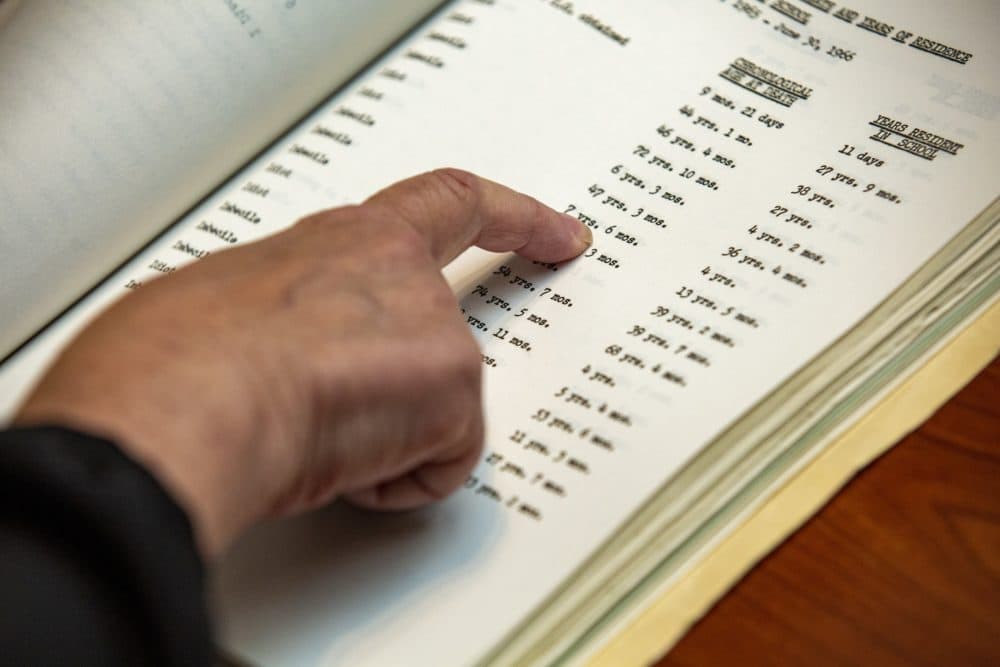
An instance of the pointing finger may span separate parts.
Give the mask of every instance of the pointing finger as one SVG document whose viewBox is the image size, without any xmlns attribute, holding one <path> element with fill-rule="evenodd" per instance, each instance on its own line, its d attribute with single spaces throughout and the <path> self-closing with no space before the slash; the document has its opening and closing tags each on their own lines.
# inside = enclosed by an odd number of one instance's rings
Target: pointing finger
<svg viewBox="0 0 1000 667">
<path fill-rule="evenodd" d="M 557 212 L 530 197 L 468 172 L 455 169 L 439 169 L 397 183 L 371 197 L 363 206 L 390 215 L 397 216 L 418 230 L 427 242 L 430 252 L 440 266 L 445 265 L 466 249 L 474 245 L 495 252 L 513 251 L 528 259 L 546 262 L 560 262 L 579 255 L 593 242 L 590 230 L 577 219 Z"/>
</svg>

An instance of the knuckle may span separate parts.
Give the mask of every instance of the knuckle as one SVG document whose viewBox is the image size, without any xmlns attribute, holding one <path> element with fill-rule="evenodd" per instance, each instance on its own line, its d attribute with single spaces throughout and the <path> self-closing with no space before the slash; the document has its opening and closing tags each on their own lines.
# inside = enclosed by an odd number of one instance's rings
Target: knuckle
<svg viewBox="0 0 1000 667">
<path fill-rule="evenodd" d="M 482 373 L 481 354 L 477 344 L 468 332 L 463 330 L 464 335 L 455 337 L 455 341 L 452 345 L 453 353 L 453 373 L 456 379 L 478 403 Z"/>
<path fill-rule="evenodd" d="M 473 218 L 477 211 L 481 197 L 481 183 L 478 177 L 469 172 L 453 168 L 441 168 L 421 175 L 417 180 L 417 199 L 420 203 L 419 207 L 423 212 L 432 211 L 453 210 L 464 218 Z"/>
<path fill-rule="evenodd" d="M 442 320 L 446 316 L 452 316 L 455 311 L 459 310 L 459 305 L 457 297 L 440 273 L 435 270 L 423 276 L 424 280 L 414 281 L 420 288 L 421 301 L 420 306 L 426 309 L 431 316 Z"/>
<path fill-rule="evenodd" d="M 530 223 L 525 233 L 527 242 L 536 230 L 549 223 L 551 215 L 551 210 L 536 199 L 532 198 L 528 200 L 529 204 L 529 209 L 527 217 Z"/>
<path fill-rule="evenodd" d="M 450 411 L 444 412 L 438 425 L 438 443 L 454 451 L 461 452 L 462 454 L 476 452 L 481 448 L 485 431 L 482 405 L 478 392 L 460 392 L 453 402 L 454 408 Z"/>
<path fill-rule="evenodd" d="M 427 244 L 421 234 L 413 227 L 394 218 L 379 221 L 379 231 L 371 240 L 371 251 L 380 258 L 387 268 L 400 268 L 409 270 L 423 264 L 430 264 L 431 260 Z"/>
<path fill-rule="evenodd" d="M 311 242 L 316 242 L 333 237 L 336 233 L 343 232 L 347 223 L 357 219 L 359 207 L 352 205 L 331 209 L 327 209 L 310 214 L 298 220 L 291 229 L 295 234 L 304 236 Z"/>
<path fill-rule="evenodd" d="M 453 399 L 447 410 L 439 410 L 428 416 L 423 426 L 422 439 L 430 449 L 440 452 L 446 451 L 463 457 L 474 453 L 478 455 L 478 451 L 481 447 L 485 430 L 481 404 L 466 395 L 462 394 Z"/>
<path fill-rule="evenodd" d="M 420 333 L 408 339 L 415 347 L 421 349 L 422 353 L 416 361 L 438 393 L 460 399 L 467 396 L 479 401 L 481 374 L 481 356 L 479 348 L 472 334 L 460 319 L 450 312 L 447 319 L 431 315 L 432 326 L 420 326 Z"/>
<path fill-rule="evenodd" d="M 463 445 L 470 453 L 470 464 L 469 468 L 471 469 L 479 459 L 484 448 L 485 440 L 485 422 L 481 410 L 476 410 L 474 415 L 468 424 L 463 441 Z"/>
<path fill-rule="evenodd" d="M 478 409 L 481 399 L 482 364 L 479 349 L 471 335 L 463 329 L 459 329 L 456 333 L 440 332 L 435 337 L 435 351 L 429 352 L 426 361 L 433 368 L 431 372 L 435 379 L 432 386 L 437 387 L 435 393 L 448 400 L 441 404 L 451 406 L 460 414 L 464 414 L 473 408 Z"/>
<path fill-rule="evenodd" d="M 478 177 L 471 173 L 463 170 L 448 167 L 437 169 L 427 173 L 424 177 L 435 191 L 450 197 L 466 205 L 474 204 L 479 198 L 480 182 Z"/>
<path fill-rule="evenodd" d="M 508 226 L 500 230 L 495 231 L 491 242 L 500 242 L 506 247 L 517 250 L 529 245 L 538 230 L 548 223 L 548 217 L 546 207 L 535 199 L 526 199 L 524 212 L 517 225 Z"/>
</svg>

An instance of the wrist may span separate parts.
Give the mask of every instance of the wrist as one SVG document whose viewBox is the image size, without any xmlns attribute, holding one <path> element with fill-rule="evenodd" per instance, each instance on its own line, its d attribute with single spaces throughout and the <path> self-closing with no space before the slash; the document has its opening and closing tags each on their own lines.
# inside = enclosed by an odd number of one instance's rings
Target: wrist
<svg viewBox="0 0 1000 667">
<path fill-rule="evenodd" d="M 234 456 L 247 463 L 249 452 L 233 452 L 232 443 L 240 441 L 219 430 L 214 435 L 186 416 L 172 417 L 155 406 L 140 406 L 135 402 L 122 405 L 107 406 L 93 400 L 81 401 L 68 399 L 43 390 L 32 396 L 15 417 L 15 426 L 59 425 L 112 441 L 126 454 L 147 469 L 187 513 L 191 521 L 199 548 L 204 558 L 210 560 L 219 555 L 241 530 L 253 520 L 254 508 L 243 499 L 233 498 L 225 479 L 232 474 Z M 230 421 L 225 428 L 233 427 Z"/>
</svg>

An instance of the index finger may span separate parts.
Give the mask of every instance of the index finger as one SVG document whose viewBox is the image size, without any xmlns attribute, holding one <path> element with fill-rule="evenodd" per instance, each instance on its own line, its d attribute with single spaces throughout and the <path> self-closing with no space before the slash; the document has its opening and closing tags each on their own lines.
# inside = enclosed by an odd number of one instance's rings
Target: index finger
<svg viewBox="0 0 1000 667">
<path fill-rule="evenodd" d="M 576 218 L 555 211 L 531 197 L 465 171 L 454 169 L 440 169 L 401 181 L 375 194 L 362 206 L 397 216 L 420 232 L 427 241 L 430 252 L 440 267 L 445 265 L 466 249 L 474 245 L 495 252 L 513 251 L 529 259 L 546 262 L 560 262 L 579 255 L 593 242 L 590 230 Z"/>
</svg>

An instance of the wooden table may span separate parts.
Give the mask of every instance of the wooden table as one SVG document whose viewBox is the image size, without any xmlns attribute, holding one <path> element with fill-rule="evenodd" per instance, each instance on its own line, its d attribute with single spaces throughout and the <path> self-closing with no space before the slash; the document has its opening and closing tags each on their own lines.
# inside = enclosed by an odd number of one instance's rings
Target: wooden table
<svg viewBox="0 0 1000 667">
<path fill-rule="evenodd" d="M 857 476 L 831 503 L 754 569 L 702 619 L 658 666 L 751 665 L 1000 665 L 1000 359 L 995 359 L 979 376 L 917 430 Z"/>
</svg>

